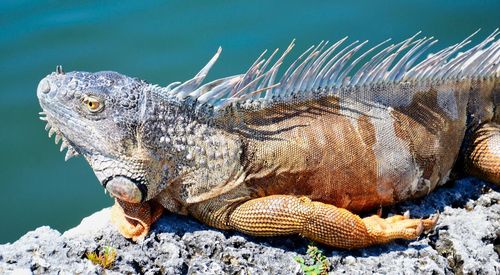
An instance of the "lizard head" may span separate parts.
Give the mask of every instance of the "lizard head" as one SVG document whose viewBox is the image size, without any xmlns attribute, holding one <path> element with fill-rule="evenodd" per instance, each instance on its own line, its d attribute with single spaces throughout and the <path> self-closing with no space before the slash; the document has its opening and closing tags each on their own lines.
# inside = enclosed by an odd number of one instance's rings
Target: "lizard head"
<svg viewBox="0 0 500 275">
<path fill-rule="evenodd" d="M 242 74 L 215 80 L 202 85 L 204 79 L 221 52 L 220 48 L 203 68 L 191 79 L 184 82 L 174 82 L 165 87 L 161 87 L 114 72 L 64 72 L 61 66 L 57 66 L 56 71 L 41 80 L 37 89 L 37 95 L 42 108 L 41 119 L 47 121 L 46 130 L 49 130 L 49 137 L 55 134 L 57 143 L 62 140 L 61 150 L 67 147 L 66 160 L 76 155 L 82 155 L 90 165 L 99 181 L 110 194 L 120 200 L 132 203 L 138 203 L 156 198 L 164 189 L 171 188 L 186 200 L 191 202 L 208 198 L 209 191 L 214 190 L 213 194 L 227 188 L 222 186 L 232 177 L 237 174 L 240 150 L 237 139 L 229 136 L 217 127 L 231 127 L 226 123 L 218 124 L 213 104 L 228 95 L 235 95 L 244 78 Z M 246 89 L 252 85 L 243 85 Z"/>
<path fill-rule="evenodd" d="M 55 134 L 57 143 L 62 140 L 61 151 L 67 146 L 66 160 L 76 155 L 83 155 L 92 167 L 99 181 L 113 196 L 125 201 L 136 203 L 149 199 L 148 193 L 155 190 L 148 190 L 150 181 L 159 181 L 162 174 L 157 165 L 151 164 L 152 160 L 147 149 L 142 148 L 139 134 L 141 102 L 144 89 L 152 85 L 143 81 L 113 72 L 104 71 L 95 73 L 81 72 L 74 72 L 64 73 L 62 67 L 58 66 L 55 72 L 41 80 L 37 89 L 37 95 L 41 106 L 43 110 L 41 119 L 47 121 L 46 130 L 49 130 L 49 137 Z"/>
</svg>

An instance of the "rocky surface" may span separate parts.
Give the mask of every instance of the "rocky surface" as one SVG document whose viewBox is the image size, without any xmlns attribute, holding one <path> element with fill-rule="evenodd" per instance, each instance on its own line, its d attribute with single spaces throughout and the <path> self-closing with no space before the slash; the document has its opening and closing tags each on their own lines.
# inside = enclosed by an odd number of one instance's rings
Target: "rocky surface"
<svg viewBox="0 0 500 275">
<path fill-rule="evenodd" d="M 279 238 L 255 238 L 232 232 L 224 232 L 212 229 L 191 219 L 174 215 L 164 215 L 144 241 L 136 244 L 121 237 L 109 223 L 109 209 L 104 209 L 84 219 L 80 225 L 62 234 L 46 226 L 31 231 L 12 244 L 0 245 L 0 274 L 12 272 L 18 274 L 73 273 L 103 273 L 103 269 L 87 260 L 86 253 L 100 250 L 105 246 L 115 247 L 118 255 L 115 264 L 106 274 L 296 274 L 301 274 L 301 268 L 292 258 L 301 256 L 310 262 L 306 253 L 308 241 L 299 237 Z M 399 213 L 410 209 L 411 216 L 424 217 L 439 211 L 441 216 L 436 229 L 415 241 L 399 241 L 386 245 L 351 251 L 335 250 L 320 246 L 327 257 L 331 273 L 369 274 L 500 274 L 500 188 L 474 179 L 468 178 L 440 188 L 422 200 L 398 205 L 390 209 L 383 209 L 388 213 Z"/>
</svg>

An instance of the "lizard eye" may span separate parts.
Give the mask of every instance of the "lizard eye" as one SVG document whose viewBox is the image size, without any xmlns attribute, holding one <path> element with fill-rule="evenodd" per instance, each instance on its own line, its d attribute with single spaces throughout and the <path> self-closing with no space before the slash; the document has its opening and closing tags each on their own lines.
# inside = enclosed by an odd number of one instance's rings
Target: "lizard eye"
<svg viewBox="0 0 500 275">
<path fill-rule="evenodd" d="M 83 103 L 84 105 L 90 112 L 95 113 L 101 111 L 104 107 L 104 102 L 102 102 L 102 100 L 96 97 L 92 96 L 85 96 L 83 100 Z"/>
</svg>

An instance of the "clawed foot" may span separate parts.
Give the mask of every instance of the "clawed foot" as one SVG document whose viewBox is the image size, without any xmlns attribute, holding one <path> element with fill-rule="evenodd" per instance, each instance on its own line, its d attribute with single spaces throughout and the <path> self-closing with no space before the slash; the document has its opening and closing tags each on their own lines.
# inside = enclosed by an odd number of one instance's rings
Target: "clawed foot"
<svg viewBox="0 0 500 275">
<path fill-rule="evenodd" d="M 373 238 L 375 244 L 382 244 L 397 239 L 415 239 L 422 234 L 422 232 L 430 230 L 435 226 L 439 218 L 439 213 L 428 219 L 410 219 L 408 211 L 402 215 L 396 215 L 384 219 L 376 215 L 371 216 L 363 219 L 369 233 Z"/>
<path fill-rule="evenodd" d="M 111 221 L 118 229 L 121 234 L 126 238 L 130 238 L 134 241 L 142 240 L 148 233 L 152 224 L 160 217 L 164 209 L 160 204 L 154 201 L 136 204 L 125 202 L 117 199 L 111 210 Z"/>
</svg>

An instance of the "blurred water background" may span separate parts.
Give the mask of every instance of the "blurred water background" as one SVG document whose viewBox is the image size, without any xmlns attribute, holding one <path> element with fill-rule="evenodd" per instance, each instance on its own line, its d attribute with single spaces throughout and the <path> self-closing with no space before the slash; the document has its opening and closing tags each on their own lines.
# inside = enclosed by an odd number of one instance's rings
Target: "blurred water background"
<svg viewBox="0 0 500 275">
<path fill-rule="evenodd" d="M 483 30 L 474 40 L 482 39 L 500 25 L 500 1 L 467 1 L 463 0 L 445 1 L 84 1 L 78 4 L 73 1 L 16 1 L 2 0 L 0 4 L 0 138 L 0 243 L 12 242 L 28 231 L 42 225 L 48 225 L 61 231 L 77 225 L 83 217 L 112 204 L 112 200 L 105 194 L 87 163 L 80 157 L 64 163 L 64 156 L 47 136 L 42 122 L 38 120 L 39 107 L 35 93 L 38 81 L 55 69 L 56 64 L 63 64 L 66 71 L 77 70 L 91 71 L 112 70 L 164 85 L 174 81 L 185 80 L 194 75 L 221 45 L 224 49 L 221 58 L 208 78 L 212 79 L 244 72 L 262 50 L 286 47 L 293 38 L 297 39 L 296 53 L 324 39 L 334 41 L 348 35 L 354 40 L 369 39 L 373 44 L 391 37 L 398 42 L 421 30 L 426 35 L 432 35 L 440 39 L 434 49 L 458 42 L 479 28 Z"/>
</svg>

